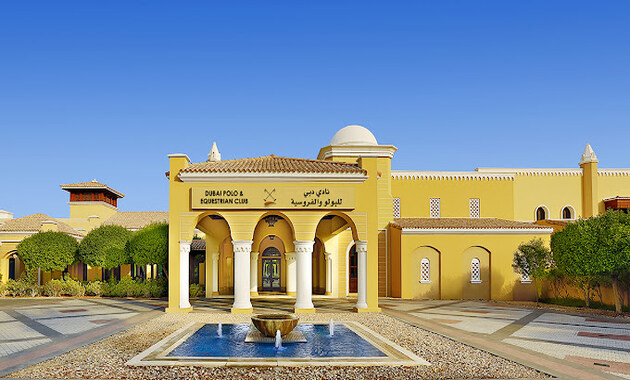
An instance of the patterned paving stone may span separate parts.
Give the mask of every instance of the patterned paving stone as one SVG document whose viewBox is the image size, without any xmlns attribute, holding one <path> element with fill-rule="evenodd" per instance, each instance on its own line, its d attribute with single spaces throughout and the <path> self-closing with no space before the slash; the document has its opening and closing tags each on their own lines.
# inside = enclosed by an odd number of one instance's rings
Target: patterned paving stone
<svg viewBox="0 0 630 380">
<path fill-rule="evenodd" d="M 584 347 L 567 344 L 543 342 L 539 341 L 511 338 L 506 338 L 503 342 L 561 359 L 564 359 L 568 356 L 576 356 L 622 363 L 630 363 L 630 355 L 626 352 L 602 348 Z"/>
<path fill-rule="evenodd" d="M 98 326 L 102 325 L 103 315 L 98 315 L 96 316 L 66 317 L 62 318 L 40 319 L 38 322 L 64 335 L 80 333 L 90 330 Z M 120 313 L 107 315 L 110 318 L 119 320 L 128 318 L 138 314 L 136 313 L 129 312 L 127 313 Z M 100 321 L 94 324 L 92 320 Z"/>
<path fill-rule="evenodd" d="M 40 338 L 44 337 L 43 335 L 22 323 L 17 321 L 13 322 L 5 322 L 0 325 L 0 342 L 4 341 L 20 339 L 31 338 Z"/>
<path fill-rule="evenodd" d="M 604 328 L 585 326 L 563 325 L 559 324 L 543 323 L 534 321 L 521 329 L 512 335 L 514 337 L 534 339 L 545 341 L 554 341 L 560 343 L 591 345 L 606 347 L 613 347 L 630 351 L 630 341 L 616 339 L 606 338 L 607 334 L 622 335 L 627 335 L 628 331 L 626 329 Z M 592 336 L 579 335 L 580 332 L 592 333 Z M 595 337 L 598 333 L 602 337 Z"/>
<path fill-rule="evenodd" d="M 7 356 L 14 353 L 18 352 L 40 345 L 51 342 L 51 340 L 47 338 L 42 339 L 26 340 L 22 341 L 4 342 L 0 342 L 0 357 Z"/>
<path fill-rule="evenodd" d="M 11 321 L 16 320 L 10 316 L 6 313 L 2 311 L 0 311 L 0 322 L 1 322 Z"/>
</svg>

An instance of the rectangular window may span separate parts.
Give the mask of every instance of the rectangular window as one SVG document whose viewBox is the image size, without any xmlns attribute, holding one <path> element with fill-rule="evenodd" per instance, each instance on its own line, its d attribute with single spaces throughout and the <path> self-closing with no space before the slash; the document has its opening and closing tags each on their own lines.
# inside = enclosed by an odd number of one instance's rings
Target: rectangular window
<svg viewBox="0 0 630 380">
<path fill-rule="evenodd" d="M 435 218 L 439 218 L 440 216 L 440 198 L 430 198 L 430 217 Z"/>
<path fill-rule="evenodd" d="M 400 218 L 401 213 L 400 204 L 400 198 L 393 198 L 393 217 L 396 218 Z"/>
<path fill-rule="evenodd" d="M 477 198 L 471 198 L 473 199 L 469 199 L 469 204 L 470 218 L 480 218 L 480 200 Z"/>
</svg>

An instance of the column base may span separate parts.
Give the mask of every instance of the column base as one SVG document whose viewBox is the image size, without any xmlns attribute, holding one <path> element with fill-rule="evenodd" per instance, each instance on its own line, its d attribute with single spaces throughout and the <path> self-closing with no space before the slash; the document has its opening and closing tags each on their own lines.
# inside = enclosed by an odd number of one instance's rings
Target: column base
<svg viewBox="0 0 630 380">
<path fill-rule="evenodd" d="M 219 292 L 218 291 L 214 292 L 213 290 L 212 295 L 214 296 L 215 295 L 219 295 Z"/>
<path fill-rule="evenodd" d="M 296 292 L 286 292 L 287 295 L 291 296 L 295 296 L 296 294 Z"/>
<path fill-rule="evenodd" d="M 381 308 L 377 307 L 359 308 L 355 307 L 354 306 L 353 311 L 358 313 L 373 312 L 381 312 L 382 310 Z"/>
<path fill-rule="evenodd" d="M 294 308 L 294 313 L 306 314 L 315 313 L 316 311 L 316 309 L 314 308 Z"/>
<path fill-rule="evenodd" d="M 332 292 L 325 292 L 324 295 L 332 295 Z"/>
<path fill-rule="evenodd" d="M 192 305 L 191 307 L 185 308 L 178 308 L 180 307 L 175 308 L 167 307 L 165 310 L 166 313 L 188 313 L 192 311 L 193 309 Z"/>
<path fill-rule="evenodd" d="M 251 292 L 250 290 L 250 296 L 257 296 L 260 294 L 256 291 L 257 292 Z"/>
<path fill-rule="evenodd" d="M 253 312 L 253 308 L 231 308 L 231 313 L 234 314 L 250 314 Z"/>
</svg>

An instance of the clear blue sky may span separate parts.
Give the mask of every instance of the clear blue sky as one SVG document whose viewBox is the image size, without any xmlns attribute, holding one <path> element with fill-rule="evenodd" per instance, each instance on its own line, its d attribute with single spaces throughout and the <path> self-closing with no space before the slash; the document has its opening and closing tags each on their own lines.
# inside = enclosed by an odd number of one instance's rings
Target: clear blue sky
<svg viewBox="0 0 630 380">
<path fill-rule="evenodd" d="M 54 217 L 69 217 L 68 196 L 58 185 L 97 179 L 126 194 L 119 204 L 121 210 L 167 210 L 167 153 L 187 153 L 194 162 L 204 161 L 214 140 L 225 159 L 257 156 L 270 154 L 314 158 L 337 130 L 348 124 L 361 124 L 372 130 L 380 143 L 397 145 L 394 169 L 433 170 L 472 170 L 477 167 L 576 167 L 585 144 L 591 142 L 600 160 L 600 167 L 630 167 L 630 1 L 380 1 L 247 2 L 115 1 L 47 1 L 3 1 L 0 11 L 0 208 L 14 212 L 16 218 L 40 211 Z"/>
</svg>

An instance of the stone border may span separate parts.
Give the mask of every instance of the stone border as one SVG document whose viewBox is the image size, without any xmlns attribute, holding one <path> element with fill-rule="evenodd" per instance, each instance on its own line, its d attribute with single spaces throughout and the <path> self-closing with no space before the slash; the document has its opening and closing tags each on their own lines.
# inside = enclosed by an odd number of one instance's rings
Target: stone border
<svg viewBox="0 0 630 380">
<path fill-rule="evenodd" d="M 201 357 L 166 357 L 167 354 L 180 345 L 200 328 L 209 323 L 199 322 L 191 322 L 179 329 L 125 363 L 130 366 L 177 366 L 228 367 L 249 367 L 262 366 L 267 367 L 286 366 L 409 366 L 430 365 L 430 363 L 406 349 L 401 347 L 385 337 L 354 321 L 336 321 L 337 324 L 342 324 L 387 355 L 387 357 L 360 357 L 290 358 L 257 358 L 217 357 L 213 358 Z M 328 322 L 309 321 L 308 324 L 327 324 Z"/>
</svg>

